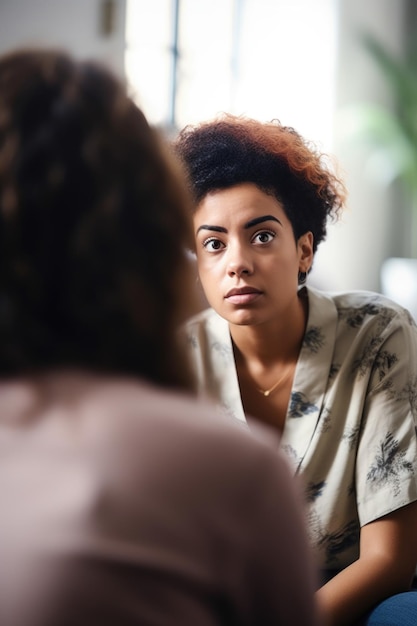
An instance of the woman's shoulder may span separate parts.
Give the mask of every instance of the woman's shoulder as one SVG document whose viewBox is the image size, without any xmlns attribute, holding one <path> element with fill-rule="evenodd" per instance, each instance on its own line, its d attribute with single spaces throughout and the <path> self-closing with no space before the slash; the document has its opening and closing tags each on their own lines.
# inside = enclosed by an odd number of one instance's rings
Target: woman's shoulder
<svg viewBox="0 0 417 626">
<path fill-rule="evenodd" d="M 215 323 L 223 319 L 210 307 L 197 313 L 188 319 L 185 324 L 185 328 L 188 329 L 204 326 Z"/>
<path fill-rule="evenodd" d="M 248 438 L 248 430 L 219 410 L 215 403 L 206 398 L 197 397 L 192 393 L 159 386 L 141 379 L 104 377 L 88 389 L 81 404 L 81 412 L 86 420 L 96 421 L 100 427 L 106 424 L 105 430 L 110 441 L 116 435 L 118 430 L 152 432 L 169 434 L 168 439 L 173 438 L 182 440 L 185 434 L 203 442 L 210 438 Z"/>
<path fill-rule="evenodd" d="M 61 374 L 51 374 L 41 380 L 37 379 L 1 383 L 0 410 L 0 433 L 9 446 L 26 444 L 34 458 L 47 445 L 60 450 L 63 458 L 83 454 L 91 460 L 95 459 L 99 466 L 104 458 L 107 471 L 119 471 L 121 464 L 132 469 L 141 463 L 152 465 L 151 459 L 164 459 L 169 466 L 170 458 L 173 465 L 178 458 L 190 459 L 189 469 L 198 464 L 209 473 L 215 452 L 217 466 L 227 467 L 231 461 L 244 467 L 248 459 L 276 453 L 276 442 L 268 430 L 256 436 L 244 425 L 223 413 L 208 399 L 198 398 L 191 393 L 158 386 L 137 378 L 88 374 L 83 371 Z M 34 437 L 27 436 L 30 431 Z"/>
<path fill-rule="evenodd" d="M 211 308 L 207 308 L 188 319 L 182 328 L 182 333 L 184 333 L 187 339 L 191 344 L 200 343 L 205 336 L 208 339 L 213 339 L 219 342 L 229 342 L 229 329 L 228 322 L 223 318 L 217 314 L 215 310 Z"/>
<path fill-rule="evenodd" d="M 310 301 L 320 306 L 320 301 L 326 300 L 336 308 L 339 317 L 349 322 L 355 319 L 372 318 L 379 319 L 383 318 L 387 321 L 396 318 L 410 325 L 414 325 L 415 323 L 409 311 L 396 302 L 384 295 L 378 292 L 366 290 L 334 291 L 320 291 L 313 288 L 309 288 L 309 297 Z"/>
<path fill-rule="evenodd" d="M 114 464 L 118 472 L 122 462 L 131 475 L 159 473 L 161 469 L 161 459 L 166 472 L 176 474 L 175 482 L 181 478 L 189 480 L 191 474 L 198 475 L 201 480 L 221 480 L 231 486 L 238 476 L 244 481 L 259 473 L 263 475 L 266 467 L 276 466 L 287 476 L 286 461 L 281 453 L 277 453 L 277 441 L 275 433 L 266 428 L 251 430 L 222 412 L 209 399 L 197 398 L 192 394 L 160 388 L 145 383 L 108 381 L 106 386 L 101 386 L 88 408 L 95 426 L 94 445 L 106 459 L 107 466 Z"/>
</svg>

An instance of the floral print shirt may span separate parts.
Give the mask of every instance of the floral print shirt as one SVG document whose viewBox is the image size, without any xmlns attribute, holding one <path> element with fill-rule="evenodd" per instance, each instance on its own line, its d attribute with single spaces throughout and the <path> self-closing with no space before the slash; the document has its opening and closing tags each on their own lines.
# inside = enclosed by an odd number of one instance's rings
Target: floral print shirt
<svg viewBox="0 0 417 626">
<path fill-rule="evenodd" d="M 330 294 L 307 287 L 309 311 L 307 328 L 296 368 L 281 444 L 294 466 L 294 472 L 302 478 L 306 490 L 309 533 L 320 567 L 325 570 L 341 570 L 359 557 L 359 528 L 417 499 L 417 328 L 409 313 L 380 294 L 368 292 L 355 292 Z M 246 419 L 241 401 L 228 324 L 210 308 L 191 318 L 186 327 L 188 344 L 201 392 L 212 396 L 231 415 L 245 423 Z"/>
</svg>

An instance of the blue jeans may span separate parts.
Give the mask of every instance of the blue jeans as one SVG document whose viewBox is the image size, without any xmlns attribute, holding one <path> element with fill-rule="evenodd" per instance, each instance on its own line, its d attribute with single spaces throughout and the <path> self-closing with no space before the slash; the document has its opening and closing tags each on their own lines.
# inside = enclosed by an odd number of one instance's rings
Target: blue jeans
<svg viewBox="0 0 417 626">
<path fill-rule="evenodd" d="M 359 626 L 417 626 L 417 589 L 406 592 L 397 594 L 388 598 L 379 604 L 368 614 L 366 618 Z"/>
</svg>

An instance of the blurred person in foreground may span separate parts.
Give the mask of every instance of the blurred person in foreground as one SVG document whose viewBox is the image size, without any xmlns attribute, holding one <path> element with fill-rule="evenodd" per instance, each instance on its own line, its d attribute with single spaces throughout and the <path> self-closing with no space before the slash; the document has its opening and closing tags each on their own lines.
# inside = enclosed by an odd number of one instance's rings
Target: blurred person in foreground
<svg viewBox="0 0 417 626">
<path fill-rule="evenodd" d="M 106 69 L 93 62 L 77 62 L 61 51 L 20 50 L 0 58 L 0 505 L 0 626 L 254 625 L 317 626 L 314 598 L 314 577 L 305 535 L 302 505 L 285 462 L 261 431 L 256 438 L 230 423 L 194 397 L 188 363 L 177 341 L 177 327 L 195 307 L 186 248 L 191 245 L 188 198 L 177 164 L 167 155 L 162 140 L 128 96 L 124 85 Z"/>
<path fill-rule="evenodd" d="M 316 596 L 331 626 L 359 624 L 413 626 L 417 623 L 417 593 L 410 591 L 417 560 L 417 328 L 408 311 L 379 294 L 368 292 L 326 293 L 307 284 L 317 248 L 326 237 L 327 221 L 338 218 L 344 206 L 346 189 L 326 156 L 293 129 L 278 122 L 265 123 L 248 118 L 225 115 L 184 129 L 174 144 L 186 167 L 194 199 L 193 210 L 196 255 L 200 280 L 210 307 L 193 317 L 186 325 L 187 340 L 201 392 L 210 395 L 227 413 L 251 428 L 258 422 L 274 428 L 299 480 L 304 481 L 309 535 L 322 580 Z"/>
</svg>

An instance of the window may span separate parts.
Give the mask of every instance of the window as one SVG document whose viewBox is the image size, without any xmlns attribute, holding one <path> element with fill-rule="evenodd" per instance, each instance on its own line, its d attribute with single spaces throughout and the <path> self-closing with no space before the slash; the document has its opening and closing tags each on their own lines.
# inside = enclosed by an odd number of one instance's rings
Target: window
<svg viewBox="0 0 417 626">
<path fill-rule="evenodd" d="M 265 121 L 275 118 L 294 127 L 307 138 L 319 143 L 328 152 L 332 147 L 336 45 L 336 0 L 187 0 L 127 0 L 127 30 L 126 73 L 135 98 L 151 122 L 162 126 L 180 128 L 186 124 L 207 119 L 223 111 L 250 116 Z"/>
</svg>

